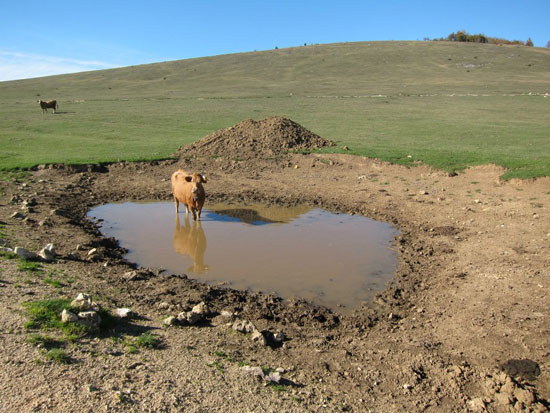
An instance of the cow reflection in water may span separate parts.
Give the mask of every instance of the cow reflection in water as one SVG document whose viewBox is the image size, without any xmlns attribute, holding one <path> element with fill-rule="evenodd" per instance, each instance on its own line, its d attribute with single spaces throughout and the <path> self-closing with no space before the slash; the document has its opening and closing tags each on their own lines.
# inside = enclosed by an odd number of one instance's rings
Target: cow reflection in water
<svg viewBox="0 0 550 413">
<path fill-rule="evenodd" d="M 193 261 L 193 265 L 188 268 L 187 271 L 191 271 L 197 274 L 202 274 L 210 268 L 204 264 L 204 255 L 206 248 L 206 237 L 200 221 L 193 221 L 191 225 L 190 224 L 188 214 L 185 217 L 184 225 L 181 227 L 179 216 L 176 217 L 176 226 L 174 232 L 174 237 L 173 246 L 175 251 L 180 254 L 189 256 Z"/>
</svg>

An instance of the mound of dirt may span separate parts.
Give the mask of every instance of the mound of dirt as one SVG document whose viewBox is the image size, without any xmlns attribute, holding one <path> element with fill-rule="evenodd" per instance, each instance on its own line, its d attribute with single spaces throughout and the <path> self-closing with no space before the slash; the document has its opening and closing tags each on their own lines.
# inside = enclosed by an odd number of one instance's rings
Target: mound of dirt
<svg viewBox="0 0 550 413">
<path fill-rule="evenodd" d="M 334 142 L 324 139 L 291 120 L 283 117 L 270 117 L 257 121 L 250 119 L 245 120 L 232 127 L 221 129 L 190 145 L 179 148 L 177 155 L 192 154 L 203 156 L 214 157 L 218 156 L 242 160 L 246 159 L 270 157 L 292 151 L 316 149 L 329 146 L 334 146 Z"/>
</svg>

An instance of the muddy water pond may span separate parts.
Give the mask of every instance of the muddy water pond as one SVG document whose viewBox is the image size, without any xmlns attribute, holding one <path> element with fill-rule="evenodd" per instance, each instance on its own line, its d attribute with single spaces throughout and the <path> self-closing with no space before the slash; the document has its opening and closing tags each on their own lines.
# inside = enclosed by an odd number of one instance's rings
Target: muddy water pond
<svg viewBox="0 0 550 413">
<path fill-rule="evenodd" d="M 209 205 L 203 210 L 201 222 L 197 222 L 186 216 L 184 208 L 176 216 L 173 202 L 103 204 L 91 210 L 88 215 L 100 222 L 102 233 L 108 237 L 115 237 L 128 252 L 125 258 L 142 266 L 162 268 L 171 273 L 186 274 L 190 277 L 213 284 L 221 283 L 233 288 L 274 293 L 284 298 L 299 297 L 340 311 L 351 310 L 372 299 L 374 293 L 383 289 L 394 274 L 398 258 L 391 245 L 397 231 L 388 224 L 363 217 L 332 213 L 304 206 L 286 207 L 259 205 Z"/>
</svg>

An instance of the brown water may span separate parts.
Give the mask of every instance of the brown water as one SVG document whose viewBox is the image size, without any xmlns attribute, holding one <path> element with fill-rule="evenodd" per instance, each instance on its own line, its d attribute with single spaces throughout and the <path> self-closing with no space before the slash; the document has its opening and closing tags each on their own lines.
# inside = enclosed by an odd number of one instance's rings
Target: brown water
<svg viewBox="0 0 550 413">
<path fill-rule="evenodd" d="M 342 311 L 342 306 L 351 309 L 359 307 L 362 302 L 372 299 L 374 292 L 382 290 L 394 274 L 397 261 L 396 253 L 389 246 L 398 232 L 388 224 L 363 217 L 338 214 L 302 206 L 289 208 L 260 205 L 209 205 L 203 212 L 201 222 L 195 222 L 182 212 L 176 217 L 173 202 L 108 204 L 92 209 L 88 215 L 102 221 L 101 231 L 105 236 L 114 237 L 129 251 L 125 258 L 142 266 L 163 268 L 172 273 L 186 273 L 189 277 L 212 283 L 224 282 L 233 288 L 274 293 L 284 298 L 299 297 Z"/>
</svg>

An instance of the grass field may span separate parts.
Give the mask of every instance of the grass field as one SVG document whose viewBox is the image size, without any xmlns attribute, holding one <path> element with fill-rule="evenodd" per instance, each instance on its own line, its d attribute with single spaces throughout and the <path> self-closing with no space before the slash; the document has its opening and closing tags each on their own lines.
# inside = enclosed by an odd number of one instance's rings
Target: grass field
<svg viewBox="0 0 550 413">
<path fill-rule="evenodd" d="M 525 178 L 550 175 L 550 98 L 541 96 L 550 92 L 550 49 L 442 42 L 367 42 L 322 45 L 202 58 L 109 70 L 0 83 L 0 104 L 3 108 L 0 120 L 0 168 L 9 169 L 45 163 L 92 163 L 110 161 L 166 158 L 180 146 L 196 140 L 217 129 L 230 126 L 244 119 L 280 115 L 288 117 L 324 137 L 338 141 L 337 151 L 347 144 L 353 153 L 405 164 L 417 160 L 447 171 L 459 170 L 470 165 L 493 163 L 509 168 L 505 176 Z M 40 99 L 58 99 L 60 113 L 43 115 L 36 101 Z"/>
</svg>

